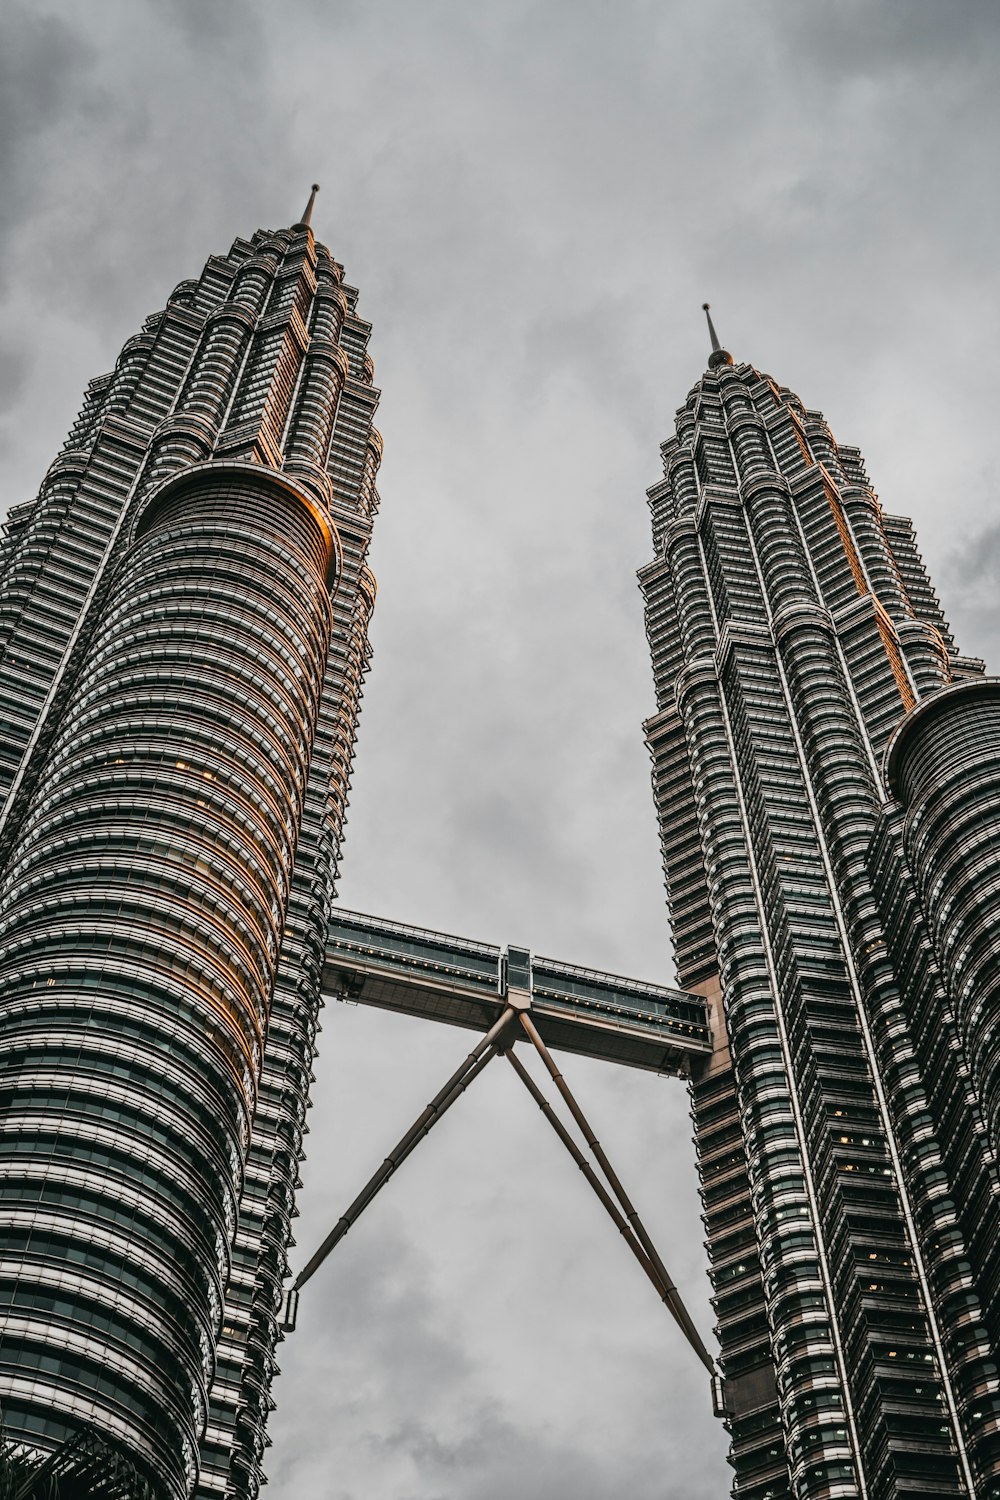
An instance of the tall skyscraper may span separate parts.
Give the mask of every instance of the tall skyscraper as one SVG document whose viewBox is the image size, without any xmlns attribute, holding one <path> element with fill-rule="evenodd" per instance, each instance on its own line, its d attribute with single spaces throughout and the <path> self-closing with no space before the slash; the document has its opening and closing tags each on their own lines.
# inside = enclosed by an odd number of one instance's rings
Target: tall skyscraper
<svg viewBox="0 0 1000 1500">
<path fill-rule="evenodd" d="M 845 1495 L 870 1500 L 1000 1496 L 1000 1200 L 998 1192 L 1000 1033 L 996 1028 L 1000 918 L 1000 694 L 978 662 L 959 656 L 906 520 L 882 511 L 856 448 L 836 443 L 820 412 L 721 348 L 710 323 L 712 355 L 662 448 L 664 476 L 649 492 L 656 559 L 641 572 L 658 707 L 647 724 L 679 981 L 707 998 L 713 1017 L 714 1059 L 694 1075 L 692 1109 L 739 1500 Z"/>
<path fill-rule="evenodd" d="M 344 815 L 375 584 L 365 562 L 375 508 L 380 441 L 372 421 L 378 398 L 356 293 L 309 227 L 313 198 L 300 224 L 237 242 L 176 291 L 125 346 L 113 373 L 90 384 L 82 412 L 35 500 L 9 511 L 0 561 L 0 869 L 0 1402 L 7 1438 L 46 1451 L 75 1438 L 107 1445 L 131 1481 L 162 1500 L 189 1495 L 256 1495 L 315 1036 L 327 918 Z"/>
</svg>

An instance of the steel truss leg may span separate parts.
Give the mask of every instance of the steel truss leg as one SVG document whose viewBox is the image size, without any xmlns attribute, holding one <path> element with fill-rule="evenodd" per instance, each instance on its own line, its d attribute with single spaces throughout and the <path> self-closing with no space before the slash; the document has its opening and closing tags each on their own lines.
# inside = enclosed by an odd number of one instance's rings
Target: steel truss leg
<svg viewBox="0 0 1000 1500">
<path fill-rule="evenodd" d="M 663 1299 L 677 1321 L 694 1351 L 712 1376 L 716 1375 L 715 1365 L 640 1218 L 578 1103 L 527 1012 L 523 1010 L 518 1013 L 522 1026 L 535 1047 L 591 1150 L 624 1213 L 625 1226 L 634 1237 L 633 1254 L 640 1246 L 649 1265 L 644 1267 Z M 557 1131 L 568 1145 L 578 1165 L 582 1156 L 552 1112 L 546 1107 L 547 1117 L 557 1125 Z M 599 1195 L 607 1208 L 606 1195 L 592 1169 L 587 1178 L 599 1187 Z M 527 1082 L 526 1069 L 507 1052 L 520 1076 Z M 532 1079 L 528 1086 L 538 1103 L 538 1096 Z"/>
<path fill-rule="evenodd" d="M 509 1006 L 500 1018 L 463 1062 L 383 1162 L 298 1276 L 292 1288 L 294 1294 L 307 1282 L 410 1153 L 485 1067 L 496 1053 L 495 1043 L 517 1012 Z"/>
<path fill-rule="evenodd" d="M 593 1168 L 513 1049 L 511 1048 L 504 1054 L 587 1180 L 662 1299 L 666 1302 L 666 1292 L 651 1262 L 637 1241 L 629 1224 L 595 1172 Z"/>
</svg>

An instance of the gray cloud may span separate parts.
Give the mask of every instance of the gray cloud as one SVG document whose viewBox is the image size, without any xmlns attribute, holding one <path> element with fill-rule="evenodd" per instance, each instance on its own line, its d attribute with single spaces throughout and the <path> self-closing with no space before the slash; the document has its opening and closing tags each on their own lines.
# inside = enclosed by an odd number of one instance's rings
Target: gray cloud
<svg viewBox="0 0 1000 1500">
<path fill-rule="evenodd" d="M 4 210 L 0 223 L 0 232 L 9 233 L 41 194 L 48 143 L 92 102 L 91 78 L 95 53 L 84 34 L 60 16 L 41 14 L 15 3 L 8 6 L 4 27 L 4 45 L 0 55 L 0 167 L 4 180 Z"/>
<path fill-rule="evenodd" d="M 1000 597 L 1000 523 L 990 519 L 985 525 L 974 525 L 971 533 L 952 548 L 943 561 L 941 587 L 948 614 L 960 646 L 971 653 L 984 656 L 988 667 L 996 671 L 1000 665 L 1000 613 L 997 608 Z M 983 475 L 984 505 L 995 513 L 1000 481 L 995 462 Z"/>
<path fill-rule="evenodd" d="M 10 295 L 16 240 L 37 212 L 49 166 L 62 134 L 71 134 L 94 102 L 94 50 L 85 36 L 62 17 L 37 13 L 14 3 L 7 8 L 0 57 L 0 178 L 4 185 L 0 225 L 0 300 Z M 8 316 L 0 356 L 0 403 L 8 411 L 16 407 L 34 361 L 29 327 Z M 0 454 L 4 451 L 2 426 L 0 422 Z"/>
<path fill-rule="evenodd" d="M 1000 17 L 990 0 L 965 0 L 957 7 L 943 7 L 934 0 L 898 0 L 874 10 L 862 0 L 836 0 L 810 15 L 786 0 L 773 0 L 770 8 L 778 36 L 803 58 L 808 58 L 821 74 L 860 76 L 902 74 L 919 68 L 937 74 L 953 64 L 963 79 L 979 64 L 992 69 L 996 58 L 989 55 L 1000 37 Z"/>
</svg>

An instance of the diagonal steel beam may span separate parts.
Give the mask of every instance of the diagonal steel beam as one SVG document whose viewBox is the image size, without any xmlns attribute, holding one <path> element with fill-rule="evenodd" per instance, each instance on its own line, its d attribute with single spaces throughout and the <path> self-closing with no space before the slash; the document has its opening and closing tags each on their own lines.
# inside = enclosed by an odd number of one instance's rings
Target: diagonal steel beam
<svg viewBox="0 0 1000 1500">
<path fill-rule="evenodd" d="M 603 1205 L 652 1284 L 673 1315 L 677 1317 L 667 1299 L 667 1293 L 652 1263 L 641 1247 L 626 1219 L 585 1156 L 512 1047 L 504 1054 Z"/>
<path fill-rule="evenodd" d="M 663 1289 L 664 1298 L 697 1355 L 712 1376 L 716 1376 L 715 1364 L 688 1312 L 641 1220 L 588 1121 L 526 1010 L 519 1010 L 518 1019 L 541 1057 L 545 1066 L 612 1189 L 639 1244 L 650 1262 Z"/>
<path fill-rule="evenodd" d="M 299 1292 L 406 1158 L 485 1067 L 495 1054 L 495 1044 L 517 1012 L 509 1005 L 502 1015 L 449 1079 L 390 1153 L 340 1219 L 296 1279 L 291 1290 L 293 1294 Z"/>
</svg>

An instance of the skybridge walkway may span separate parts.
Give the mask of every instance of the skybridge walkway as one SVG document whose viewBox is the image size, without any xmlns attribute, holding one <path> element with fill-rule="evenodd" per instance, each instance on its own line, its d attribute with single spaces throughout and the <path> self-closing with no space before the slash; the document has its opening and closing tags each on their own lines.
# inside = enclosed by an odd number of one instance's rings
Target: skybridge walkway
<svg viewBox="0 0 1000 1500">
<path fill-rule="evenodd" d="M 329 925 L 323 980 L 325 997 L 350 1001 L 486 1032 L 505 1011 L 509 989 L 530 994 L 532 1017 L 543 1040 L 551 1047 L 661 1073 L 687 1076 L 696 1062 L 711 1055 L 711 1038 L 704 999 L 686 992 L 554 961 L 509 945 L 507 949 L 343 910 L 335 910 Z"/>
</svg>

